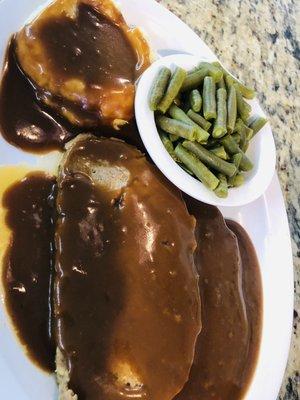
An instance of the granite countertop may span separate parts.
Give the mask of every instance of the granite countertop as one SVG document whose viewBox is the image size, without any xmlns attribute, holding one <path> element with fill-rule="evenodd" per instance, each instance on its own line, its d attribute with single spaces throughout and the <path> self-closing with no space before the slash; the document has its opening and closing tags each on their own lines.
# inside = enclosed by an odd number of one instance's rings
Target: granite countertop
<svg viewBox="0 0 300 400">
<path fill-rule="evenodd" d="M 295 296 L 294 329 L 290 355 L 285 377 L 278 400 L 299 400 L 300 396 L 300 260 L 300 137 L 299 133 L 300 121 L 299 73 L 300 67 L 300 49 L 299 45 L 300 35 L 300 7 L 296 5 L 297 0 L 157 0 L 163 5 L 167 7 L 191 27 L 217 55 L 227 68 L 238 77 L 257 88 L 259 95 L 259 99 L 270 119 L 277 148 L 277 169 L 287 209 L 292 239 L 295 270 Z"/>
</svg>

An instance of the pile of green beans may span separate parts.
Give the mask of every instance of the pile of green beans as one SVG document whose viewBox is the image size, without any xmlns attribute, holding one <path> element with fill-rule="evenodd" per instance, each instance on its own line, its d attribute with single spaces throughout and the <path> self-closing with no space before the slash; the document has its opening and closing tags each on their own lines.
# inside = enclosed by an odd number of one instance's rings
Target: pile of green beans
<svg viewBox="0 0 300 400">
<path fill-rule="evenodd" d="M 186 172 L 195 177 L 219 197 L 224 198 L 228 197 L 228 188 L 237 187 L 244 183 L 244 173 L 253 169 L 253 164 L 246 154 L 250 141 L 267 122 L 265 118 L 251 114 L 252 110 L 250 104 L 244 99 L 254 99 L 255 91 L 243 84 L 231 75 L 217 62 L 202 62 L 191 71 L 187 71 L 177 66 L 173 72 L 165 66 L 160 69 L 153 83 L 149 98 L 150 109 L 155 113 L 156 124 L 163 144 L 170 155 Z"/>
</svg>

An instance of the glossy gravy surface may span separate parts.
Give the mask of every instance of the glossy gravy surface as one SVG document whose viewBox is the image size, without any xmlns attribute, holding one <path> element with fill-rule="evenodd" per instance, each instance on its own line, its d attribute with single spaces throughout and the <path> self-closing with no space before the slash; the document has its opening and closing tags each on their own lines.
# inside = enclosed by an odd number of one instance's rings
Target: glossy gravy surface
<svg viewBox="0 0 300 400">
<path fill-rule="evenodd" d="M 57 332 L 57 341 L 70 369 L 70 387 L 83 400 L 137 398 L 152 400 L 170 400 L 180 391 L 187 379 L 193 359 L 195 342 L 200 329 L 200 315 L 198 283 L 193 257 L 196 244 L 194 234 L 194 219 L 189 215 L 179 192 L 165 180 L 159 172 L 134 148 L 120 141 L 83 136 L 72 148 L 65 158 L 58 182 L 58 221 L 56 235 L 55 321 Z"/>
<path fill-rule="evenodd" d="M 104 85 L 108 87 L 113 87 L 122 86 L 126 82 L 135 82 L 136 73 L 137 57 L 134 50 L 122 30 L 119 29 L 117 24 L 88 5 L 84 4 L 79 4 L 76 19 L 69 18 L 65 15 L 53 16 L 45 19 L 38 30 L 37 35 L 48 57 L 48 66 L 52 74 L 63 82 L 70 79 L 79 79 L 90 85 Z M 118 51 L 115 51 L 114 45 L 118 47 Z"/>
<path fill-rule="evenodd" d="M 262 321 L 262 292 L 259 268 L 255 250 L 248 235 L 238 223 L 228 221 L 228 228 L 219 210 L 215 207 L 203 204 L 189 198 L 187 202 L 189 211 L 197 219 L 196 232 L 198 246 L 195 255 L 195 261 L 200 275 L 199 286 L 202 302 L 202 321 L 203 327 L 197 342 L 194 360 L 189 379 L 183 390 L 175 399 L 180 400 L 238 400 L 242 398 L 251 380 L 256 364 L 260 341 Z"/>
<path fill-rule="evenodd" d="M 65 142 L 69 140 L 72 136 L 76 134 L 76 130 L 64 120 L 48 109 L 45 109 L 38 100 L 36 91 L 34 87 L 24 74 L 18 64 L 15 52 L 15 42 L 12 38 L 7 51 L 5 66 L 2 81 L 0 87 L 0 130 L 3 137 L 10 143 L 24 150 L 38 152 L 48 151 L 56 149 L 62 149 Z"/>
<path fill-rule="evenodd" d="M 15 52 L 15 39 L 12 38 L 7 51 L 5 66 L 2 81 L 0 85 L 0 131 L 3 137 L 10 143 L 26 151 L 41 153 L 53 150 L 62 150 L 66 142 L 75 137 L 82 129 L 70 123 L 40 101 L 37 90 L 24 73 L 18 62 Z M 144 147 L 140 138 L 136 124 L 133 118 L 129 124 L 123 126 L 120 130 L 116 131 L 113 127 L 105 125 L 98 128 L 89 128 L 89 130 L 98 136 L 119 137 L 136 146 L 143 151 Z M 76 112 L 82 112 L 81 108 L 73 104 L 72 107 L 76 109 Z M 94 115 L 85 111 L 85 114 Z"/>
<path fill-rule="evenodd" d="M 199 286 L 202 300 L 202 331 L 197 341 L 194 361 L 188 381 L 176 400 L 238 400 L 242 398 L 251 380 L 256 363 L 261 331 L 262 301 L 259 268 L 254 248 L 247 234 L 240 225 L 232 221 L 226 221 L 227 228 L 219 211 L 214 207 L 186 199 L 189 211 L 197 219 L 196 232 L 198 248 L 195 254 L 195 262 L 200 274 Z M 52 198 L 54 181 L 45 175 L 35 174 L 9 188 L 3 200 L 8 213 L 6 222 L 12 232 L 12 240 L 6 256 L 2 277 L 5 293 L 5 302 L 21 341 L 26 347 L 31 358 L 46 370 L 54 370 L 54 351 L 49 338 L 49 286 L 51 266 L 51 236 L 53 212 Z M 94 250 L 108 245 L 98 231 L 91 228 L 97 225 L 97 221 L 104 222 L 97 192 L 88 178 L 76 175 L 76 179 L 63 183 L 69 195 L 65 197 L 66 205 L 73 204 L 73 221 L 81 219 L 81 230 L 72 243 L 70 239 L 70 255 L 76 249 L 80 234 L 87 243 L 86 248 L 80 240 L 81 250 L 86 249 L 86 255 L 93 262 L 97 257 Z M 104 347 L 96 348 L 100 345 L 98 339 L 90 352 L 91 358 L 85 358 L 89 376 L 95 348 L 97 354 L 107 355 L 108 344 L 117 326 L 118 307 L 122 308 L 127 289 L 126 280 L 120 269 L 116 268 L 117 263 L 112 263 L 110 273 L 101 272 L 101 276 L 106 278 L 107 290 L 100 291 L 103 302 L 92 307 L 85 305 L 85 297 L 94 295 L 89 293 L 94 286 L 88 286 L 78 306 L 86 318 L 98 309 L 106 322 L 101 328 Z M 118 214 L 124 205 L 122 197 L 116 196 L 107 219 Z M 123 243 L 113 229 L 104 231 L 106 239 L 119 244 Z M 76 287 L 80 287 L 80 280 L 85 278 L 84 270 L 76 266 L 77 270 L 71 272 L 77 279 Z M 79 208 L 70 194 L 72 181 L 80 199 Z M 68 317 L 69 311 L 63 317 L 66 329 L 75 327 L 73 319 Z M 134 235 L 138 248 L 147 239 L 147 235 Z M 32 204 L 39 205 L 39 218 L 33 221 Z M 75 367 L 72 384 L 75 390 L 79 390 Z M 120 366 L 122 374 L 129 374 L 125 364 L 112 364 Z M 128 352 L 120 345 L 116 349 L 118 356 L 123 352 Z M 37 288 L 34 284 L 32 273 L 38 274 Z M 165 329 L 157 333 L 159 337 L 168 334 Z M 178 348 L 173 347 L 173 358 L 177 357 Z M 135 394 L 141 394 L 141 387 L 137 384 Z M 157 303 L 157 312 L 162 309 L 159 297 Z M 152 274 L 150 270 L 144 277 L 146 282 Z M 156 364 L 154 370 L 160 375 L 160 367 Z M 129 241 L 128 232 L 124 233 L 124 240 Z M 135 228 L 135 233 L 141 232 L 142 226 Z M 66 273 L 67 288 L 71 281 Z M 122 220 L 114 219 L 114 224 L 119 224 Z M 163 216 L 157 225 L 160 226 L 164 220 Z M 89 341 L 94 332 L 88 332 Z M 36 224 L 41 217 L 41 227 Z M 137 370 L 131 376 L 137 378 Z M 25 286 L 26 293 L 19 291 Z M 22 211 L 22 219 L 17 217 Z M 111 376 L 106 378 L 111 383 Z M 139 383 L 137 379 L 130 382 Z M 93 148 L 88 150 L 93 154 Z M 47 226 L 47 232 L 42 228 Z"/>
<path fill-rule="evenodd" d="M 2 273 L 2 280 L 4 288 L 5 302 L 19 337 L 32 359 L 46 371 L 53 371 L 55 367 L 54 358 L 55 346 L 51 339 L 51 285 L 53 265 L 52 258 L 54 235 L 54 223 L 53 219 L 55 179 L 51 178 L 46 175 L 37 173 L 27 175 L 23 180 L 14 184 L 6 191 L 2 201 L 2 207 L 7 210 L 6 219 L 6 224 L 12 233 L 9 246 L 4 259 Z"/>
<path fill-rule="evenodd" d="M 56 0 L 51 4 L 34 20 L 16 35 L 16 51 L 19 63 L 27 75 L 37 88 L 38 96 L 43 103 L 49 106 L 75 126 L 86 127 L 98 127 L 102 125 L 119 126 L 131 120 L 134 114 L 133 106 L 135 90 L 135 82 L 137 78 L 149 64 L 150 54 L 149 46 L 139 30 L 128 27 L 120 11 L 111 0 Z"/>
</svg>

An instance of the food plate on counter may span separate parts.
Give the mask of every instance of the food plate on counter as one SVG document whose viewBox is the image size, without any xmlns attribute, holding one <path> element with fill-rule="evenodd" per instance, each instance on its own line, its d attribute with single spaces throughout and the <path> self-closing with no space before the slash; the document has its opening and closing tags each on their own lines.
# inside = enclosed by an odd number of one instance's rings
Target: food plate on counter
<svg viewBox="0 0 300 400">
<path fill-rule="evenodd" d="M 275 174 L 265 193 L 258 198 L 254 194 L 251 200 L 256 199 L 246 205 L 235 207 L 219 207 L 229 227 L 238 237 L 244 237 L 233 222 L 239 223 L 249 235 L 257 254 L 262 286 L 261 312 L 262 322 L 261 339 L 257 346 L 258 354 L 254 372 L 243 393 L 242 398 L 248 400 L 275 400 L 281 384 L 286 364 L 289 349 L 292 326 L 293 298 L 293 266 L 289 231 L 285 207 L 278 179 Z M 107 185 L 107 175 L 110 180 L 109 185 L 117 180 L 115 172 L 109 169 L 105 161 L 99 171 L 94 163 L 97 157 L 116 164 L 121 187 L 126 187 L 126 167 L 136 178 L 137 183 L 139 178 L 137 171 L 143 171 L 147 189 L 139 189 L 144 196 L 141 201 L 148 205 L 150 212 L 149 223 L 146 227 L 148 241 L 144 247 L 155 241 L 156 231 L 152 231 L 150 222 L 157 226 L 161 217 L 160 211 L 155 211 L 156 204 L 148 204 L 150 186 L 156 187 L 157 203 L 162 202 L 162 207 L 166 207 L 169 215 L 165 217 L 169 227 L 166 234 L 171 235 L 173 230 L 184 237 L 186 241 L 179 242 L 171 243 L 166 240 L 160 242 L 167 248 L 182 246 L 182 253 L 189 254 L 193 245 L 193 239 L 187 232 L 192 223 L 173 188 L 167 181 L 157 177 L 154 167 L 136 150 L 124 143 L 110 139 L 96 139 L 92 136 L 82 135 L 72 140 L 67 146 L 67 151 L 64 157 L 54 144 L 51 153 L 33 154 L 21 150 L 0 136 L 0 165 L 4 171 L 0 189 L 3 203 L 11 210 L 18 210 L 18 195 L 14 201 L 13 193 L 22 194 L 23 187 L 12 187 L 17 192 L 11 191 L 3 197 L 3 192 L 9 182 L 14 183 L 14 179 L 22 178 L 27 172 L 38 170 L 53 174 L 59 163 L 60 167 L 58 183 L 59 196 L 70 194 L 64 185 L 77 174 L 83 172 L 89 174 L 103 185 Z M 154 54 L 163 57 L 179 54 L 191 55 L 200 60 L 216 60 L 216 57 L 208 47 L 190 28 L 174 15 L 153 0 L 123 0 L 117 2 L 128 26 L 140 27 Z M 33 400 L 38 399 L 53 400 L 58 398 L 58 391 L 54 376 L 43 372 L 27 357 L 15 334 L 5 305 L 3 287 L 1 287 L 0 322 L 0 364 L 1 374 L 0 397 L 7 399 Z M 178 335 L 183 335 L 185 348 L 184 355 L 170 353 L 170 345 L 179 343 L 170 341 L 167 354 L 173 361 L 175 370 L 178 375 L 175 381 L 167 382 L 164 388 L 166 393 L 164 399 L 156 398 L 158 391 L 153 389 L 153 399 L 164 400 L 179 395 L 179 389 L 187 380 L 185 364 L 191 361 L 191 357 L 189 344 L 194 341 L 200 328 L 199 316 L 190 303 L 195 300 L 194 308 L 199 307 L 199 295 L 195 286 L 196 278 L 183 272 L 188 263 L 180 252 L 182 265 L 180 270 L 169 271 L 171 276 L 178 275 L 185 284 L 183 289 L 176 279 L 177 286 L 168 286 L 172 298 L 176 298 L 176 292 L 181 293 L 181 301 L 178 307 L 183 309 L 186 304 L 187 316 L 186 329 L 178 329 Z M 0 4 L 0 15 L 4 18 L 0 30 L 0 61 L 4 62 L 7 47 L 10 37 L 41 12 L 51 1 L 29 0 L 16 6 L 11 0 L 3 0 Z M 94 113 L 81 113 L 70 104 L 69 90 L 83 90 L 79 82 L 66 85 L 64 92 L 49 78 L 49 86 L 55 95 L 49 97 L 49 90 L 38 94 L 47 106 L 63 112 L 63 116 L 70 123 L 79 126 L 89 118 L 89 123 L 94 124 Z M 121 96 L 117 100 L 112 90 L 103 97 L 107 102 L 105 118 L 115 128 L 120 129 L 130 114 L 130 108 Z M 220 215 L 191 199 L 185 198 L 189 211 L 195 215 L 199 225 L 203 222 L 203 227 L 207 223 L 207 233 L 210 228 L 208 221 L 219 220 Z M 149 399 L 147 389 L 136 378 L 135 371 L 126 371 L 130 378 L 129 389 L 124 390 L 127 398 L 126 390 L 134 388 L 136 397 Z M 160 326 L 161 321 L 168 321 L 169 311 L 165 309 L 161 320 L 153 314 L 153 326 L 146 320 L 145 325 L 149 338 L 155 325 L 158 329 L 165 327 L 166 335 L 170 334 L 172 325 L 166 322 Z M 126 77 L 119 95 L 133 100 L 134 89 L 126 65 L 122 70 Z M 139 33 L 134 37 L 118 19 L 124 33 L 140 52 L 146 45 Z M 63 225 L 64 207 L 67 207 L 60 196 L 57 205 L 61 212 L 57 217 L 58 223 Z M 120 211 L 127 200 L 121 197 L 109 199 L 109 204 L 114 204 Z M 124 320 L 117 320 L 126 331 L 131 332 L 125 317 L 134 318 L 132 312 L 126 310 Z M 28 74 L 36 75 L 35 64 L 25 61 L 23 66 Z M 140 74 L 149 67 L 148 52 L 146 57 L 139 60 Z M 153 365 L 145 374 L 150 381 L 157 383 L 162 377 L 155 375 L 150 379 L 149 370 L 152 374 L 157 365 Z M 94 102 L 94 91 L 85 92 L 87 108 Z M 21 172 L 14 177 L 9 173 L 11 167 L 23 165 Z M 81 205 L 85 200 L 85 187 L 75 195 Z M 223 221 L 217 227 L 222 227 L 229 241 L 234 239 Z M 273 143 L 271 132 L 269 128 L 259 134 L 266 134 L 266 143 Z M 165 292 L 155 286 L 157 299 L 164 299 Z M 139 230 L 141 225 L 134 226 L 127 217 L 126 222 L 131 230 Z M 111 382 L 102 377 L 99 385 L 106 388 Z M 49 200 L 53 198 L 51 181 L 47 181 L 49 192 Z M 171 218 L 173 208 L 181 220 L 181 225 L 175 218 Z M 59 230 L 56 240 L 64 241 L 63 231 Z M 175 322 L 181 324 L 182 314 L 175 314 Z M 117 110 L 109 107 L 116 102 L 123 103 Z M 199 256 L 208 263 L 212 260 L 203 253 Z M 118 161 L 118 156 L 112 148 L 118 148 L 122 157 Z M 124 363 L 118 363 L 118 371 L 124 371 Z M 24 31 L 24 48 L 28 45 L 26 36 L 28 32 Z M 60 102 L 62 96 L 66 96 L 67 100 L 62 107 Z M 126 283 L 133 293 L 132 282 L 128 279 Z M 143 296 L 139 293 L 136 297 L 142 305 Z M 3 232 L 1 247 L 2 254 L 5 240 Z M 193 374 L 197 375 L 197 365 L 193 364 Z M 83 271 L 76 265 L 76 272 L 85 275 Z M 57 257 L 61 257 L 57 262 L 62 264 L 62 254 L 58 253 Z M 141 132 L 143 120 L 139 120 L 138 125 Z M 121 188 L 109 186 L 109 190 L 113 191 Z M 129 143 L 136 145 L 134 139 L 128 138 Z M 203 235 L 202 241 L 209 240 L 209 236 Z M 142 222 L 147 219 L 141 210 Z M 32 181 L 37 182 L 41 177 L 35 176 Z M 150 355 L 156 357 L 159 348 Z M 30 56 L 35 57 L 38 52 L 31 52 Z M 128 49 L 126 57 L 133 56 Z M 1 207 L 1 217 L 3 221 L 4 211 Z M 163 370 L 167 377 L 170 369 Z M 137 341 L 141 333 L 138 326 Z M 81 188 L 82 182 L 74 182 Z M 157 345 L 163 345 L 163 337 Z M 149 151 L 151 157 L 155 161 L 155 156 Z M 63 380 L 58 370 L 58 379 Z M 128 209 L 134 209 L 130 202 Z M 134 260 L 135 255 L 134 250 L 131 254 Z M 128 273 L 133 274 L 128 265 Z M 86 185 L 87 192 L 92 189 Z M 169 210 L 165 203 L 171 204 Z M 10 219 L 10 228 L 14 222 Z M 126 254 L 120 253 L 126 260 Z M 198 214 L 198 207 L 203 209 Z M 56 282 L 57 288 L 62 283 Z M 17 290 L 23 291 L 21 285 Z M 110 297 L 106 294 L 108 304 Z M 87 133 L 81 129 L 79 133 Z M 207 283 L 211 278 L 207 275 Z M 27 252 L 22 248 L 23 255 Z M 71 224 L 67 229 L 73 229 Z M 151 256 L 151 249 L 147 249 Z M 76 298 L 78 308 L 80 304 Z M 135 192 L 131 193 L 134 199 Z M 223 258 L 221 253 L 218 259 Z M 217 229 L 215 233 L 221 234 Z M 21 182 L 26 185 L 26 180 Z M 108 239 L 113 241 L 113 236 Z M 163 171 L 168 178 L 172 179 Z M 116 341 L 121 339 L 117 336 Z"/>
</svg>

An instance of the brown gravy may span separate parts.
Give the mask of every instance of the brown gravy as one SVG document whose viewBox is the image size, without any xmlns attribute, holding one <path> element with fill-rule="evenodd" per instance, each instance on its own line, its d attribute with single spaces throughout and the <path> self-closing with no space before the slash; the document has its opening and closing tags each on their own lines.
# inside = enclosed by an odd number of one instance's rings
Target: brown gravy
<svg viewBox="0 0 300 400">
<path fill-rule="evenodd" d="M 61 117 L 39 100 L 37 90 L 24 73 L 19 64 L 15 52 L 15 41 L 13 37 L 10 43 L 7 52 L 2 82 L 0 86 L 0 130 L 2 135 L 9 143 L 26 151 L 41 153 L 53 150 L 62 150 L 65 143 L 80 133 L 81 129 L 71 124 L 65 119 Z M 143 151 L 144 149 L 134 118 L 129 123 L 117 131 L 110 126 L 102 126 L 99 128 L 89 128 L 96 136 L 119 137 L 136 146 Z M 81 108 L 77 108 L 78 113 Z"/>
<path fill-rule="evenodd" d="M 8 47 L 2 81 L 0 88 L 0 129 L 3 136 L 8 142 L 27 151 L 40 152 L 63 148 L 64 143 L 72 137 L 72 132 L 75 134 L 73 127 L 49 110 L 43 109 L 37 98 L 35 88 L 23 73 L 17 61 L 15 53 L 15 41 L 12 39 Z"/>
<path fill-rule="evenodd" d="M 197 274 L 192 256 L 196 245 L 194 234 L 195 221 L 188 213 L 178 191 L 166 181 L 156 169 L 134 148 L 120 141 L 85 136 L 73 145 L 71 152 L 67 155 L 59 177 L 57 207 L 59 216 L 56 233 L 56 277 L 54 286 L 57 335 L 57 341 L 70 369 L 70 387 L 83 400 L 138 398 L 153 400 L 170 400 L 180 391 L 187 379 L 193 359 L 195 342 L 200 329 L 200 310 Z"/>
<path fill-rule="evenodd" d="M 69 18 L 64 15 L 50 17 L 46 19 L 39 29 L 38 36 L 48 57 L 48 67 L 53 75 L 54 75 L 63 82 L 68 79 L 81 79 L 90 85 L 97 84 L 114 87 L 122 85 L 124 81 L 129 82 L 134 82 L 136 77 L 136 72 L 137 56 L 122 30 L 121 31 L 115 23 L 105 16 L 100 14 L 90 6 L 85 4 L 79 4 L 77 17 L 74 19 Z M 118 45 L 118 52 L 113 48 L 113 44 Z"/>
<path fill-rule="evenodd" d="M 262 317 L 262 291 L 258 264 L 254 248 L 247 234 L 240 225 L 232 221 L 226 221 L 228 229 L 220 212 L 214 207 L 187 199 L 188 210 L 197 218 L 196 232 L 198 247 L 195 257 L 196 265 L 200 273 L 199 285 L 202 299 L 202 331 L 197 341 L 195 357 L 189 379 L 181 393 L 176 396 L 176 400 L 241 400 L 251 380 L 256 363 L 260 340 Z M 44 236 L 45 232 L 32 223 L 32 218 L 28 218 L 26 225 L 22 227 L 19 220 L 11 219 L 14 214 L 19 215 L 20 210 L 27 210 L 28 217 L 33 201 L 43 207 L 42 226 L 47 226 L 51 233 L 53 207 L 51 203 L 54 182 L 45 175 L 29 175 L 27 179 L 12 186 L 5 195 L 4 204 L 8 211 L 7 221 L 13 233 L 11 245 L 7 253 L 5 268 L 2 276 L 8 309 L 21 340 L 27 347 L 29 355 L 44 369 L 54 370 L 54 353 L 49 336 L 49 272 L 52 268 L 49 244 L 52 240 L 52 236 Z M 107 275 L 109 292 L 106 297 L 105 303 L 111 312 L 121 304 L 125 294 L 124 279 L 113 265 L 111 280 Z M 24 303 L 24 296 L 12 289 L 11 275 L 7 273 L 9 265 L 14 272 L 18 283 L 23 283 L 27 289 L 28 301 Z M 76 186 L 86 189 L 77 191 L 83 208 L 86 199 L 93 189 L 89 181 L 82 179 L 76 181 Z M 118 314 L 107 314 L 107 324 L 102 329 L 104 336 L 109 335 L 113 329 Z M 40 290 L 35 293 L 32 289 L 32 270 L 40 275 Z M 99 238 L 94 232 L 87 229 L 81 233 L 90 236 L 90 246 L 96 246 Z M 42 326 L 38 336 L 35 330 L 27 329 L 35 326 Z M 39 256 L 39 262 L 33 267 L 32 258 Z M 115 207 L 122 207 L 121 199 L 115 203 Z M 66 322 L 73 326 L 74 320 L 66 318 Z M 21 251 L 22 265 L 18 260 L 17 256 Z M 79 218 L 78 210 L 74 209 L 75 216 Z M 106 352 L 99 347 L 96 353 Z M 36 266 L 42 265 L 43 269 L 35 270 Z M 19 312 L 25 305 L 27 312 Z M 110 302 L 113 295 L 116 305 Z M 34 324 L 31 318 L 34 309 Z M 45 249 L 37 255 L 39 248 Z M 103 311 L 103 303 L 98 306 Z M 78 282 L 82 276 L 78 273 Z M 73 383 L 76 391 L 78 385 Z M 119 239 L 112 236 L 113 241 Z M 72 244 L 72 249 L 77 248 Z"/>
<path fill-rule="evenodd" d="M 247 234 L 239 224 L 231 221 L 227 222 L 232 231 L 227 226 L 221 214 L 216 207 L 197 202 L 191 199 L 187 199 L 188 209 L 197 218 L 197 225 L 196 230 L 198 245 L 195 258 L 200 277 L 199 284 L 202 302 L 202 320 L 203 328 L 196 345 L 196 352 L 189 380 L 180 394 L 176 396 L 176 400 L 238 400 L 242 398 L 251 380 L 255 367 L 259 349 L 262 321 L 262 289 L 258 262 L 254 248 Z"/>
<path fill-rule="evenodd" d="M 28 175 L 21 181 L 14 184 L 5 192 L 1 205 L 7 210 L 6 223 L 12 234 L 9 247 L 6 253 L 2 274 L 2 280 L 5 291 L 5 302 L 19 337 L 30 357 L 41 367 L 47 371 L 53 371 L 55 367 L 54 360 L 55 347 L 51 339 L 51 302 L 52 258 L 54 235 L 54 224 L 53 220 L 55 180 L 43 174 L 36 173 Z"/>
<path fill-rule="evenodd" d="M 245 393 L 255 369 L 260 345 L 262 325 L 262 313 L 263 309 L 262 292 L 262 284 L 258 260 L 255 249 L 252 242 L 247 233 L 240 224 L 234 221 L 226 220 L 227 227 L 236 235 L 238 241 L 241 257 L 243 272 L 242 286 L 246 305 L 249 327 L 249 343 L 247 361 L 243 375 L 245 383 L 240 393 Z"/>
<path fill-rule="evenodd" d="M 22 71 L 29 80 L 34 97 L 42 111 L 52 110 L 51 117 L 61 125 L 60 119 L 56 120 L 57 114 L 72 126 L 61 126 L 71 133 L 79 129 L 83 131 L 92 128 L 101 130 L 100 134 L 103 136 L 102 127 L 110 127 L 115 133 L 134 118 L 134 100 L 136 79 L 150 64 L 150 48 L 139 28 L 130 28 L 126 23 L 121 13 L 112 0 L 56 0 L 43 10 L 41 14 L 22 29 L 15 36 L 15 54 Z M 37 127 L 32 135 L 40 136 Z"/>
</svg>

